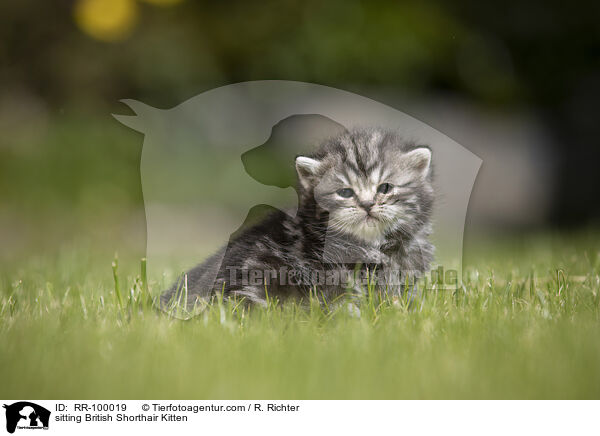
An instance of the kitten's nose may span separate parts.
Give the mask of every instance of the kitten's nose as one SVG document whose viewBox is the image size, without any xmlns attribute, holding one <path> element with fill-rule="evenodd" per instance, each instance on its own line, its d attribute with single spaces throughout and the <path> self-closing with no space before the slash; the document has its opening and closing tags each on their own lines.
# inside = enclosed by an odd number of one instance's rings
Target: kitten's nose
<svg viewBox="0 0 600 436">
<path fill-rule="evenodd" d="M 369 212 L 375 203 L 373 202 L 375 201 L 364 201 L 359 203 L 362 208 Z"/>
</svg>

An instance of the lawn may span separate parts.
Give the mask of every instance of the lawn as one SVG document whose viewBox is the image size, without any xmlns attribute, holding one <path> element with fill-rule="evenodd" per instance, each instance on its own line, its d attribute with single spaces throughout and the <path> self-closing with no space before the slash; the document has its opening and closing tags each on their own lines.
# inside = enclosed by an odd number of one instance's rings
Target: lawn
<svg viewBox="0 0 600 436">
<path fill-rule="evenodd" d="M 4 262 L 0 278 L 0 373 L 3 377 L 0 397 L 41 399 L 90 398 L 268 399 L 517 398 L 600 398 L 600 256 L 597 232 L 581 232 L 574 234 L 547 234 L 471 244 L 465 252 L 464 287 L 456 292 L 432 290 L 410 304 L 404 299 L 375 300 L 365 296 L 360 302 L 360 315 L 342 308 L 284 306 L 273 304 L 268 309 L 245 310 L 218 302 L 202 315 L 187 321 L 176 320 L 146 304 L 146 289 L 153 297 L 159 294 L 162 284 L 144 281 L 139 260 L 124 262 L 116 270 L 119 286 L 117 294 L 110 260 L 96 254 L 94 247 L 68 246 L 51 255 L 41 253 L 16 262 Z"/>
<path fill-rule="evenodd" d="M 1 397 L 18 399 L 111 398 L 301 399 L 383 398 L 600 398 L 600 234 L 597 229 L 495 237 L 476 235 L 468 226 L 464 252 L 464 287 L 457 292 L 431 292 L 410 304 L 400 299 L 380 302 L 365 297 L 360 303 L 360 318 L 341 308 L 278 306 L 248 312 L 217 304 L 203 315 L 188 321 L 176 320 L 144 303 L 146 284 L 142 279 L 140 259 L 144 256 L 145 228 L 139 172 L 141 137 L 108 117 L 101 123 L 97 120 L 53 120 L 50 132 L 0 149 L 0 353 Z M 148 293 L 155 298 L 166 285 L 168 278 L 148 281 Z M 117 273 L 121 298 L 116 295 L 112 264 L 115 251 L 120 252 Z"/>
</svg>

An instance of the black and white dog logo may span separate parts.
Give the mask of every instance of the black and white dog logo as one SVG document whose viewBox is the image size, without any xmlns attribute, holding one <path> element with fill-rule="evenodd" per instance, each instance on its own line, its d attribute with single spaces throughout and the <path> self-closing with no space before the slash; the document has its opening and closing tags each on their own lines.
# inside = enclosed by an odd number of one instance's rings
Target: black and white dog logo
<svg viewBox="0 0 600 436">
<path fill-rule="evenodd" d="M 7 405 L 2 405 L 6 410 L 6 430 L 10 433 L 14 433 L 15 429 L 48 429 L 50 416 L 51 412 L 43 407 L 31 402 L 22 401 Z"/>
</svg>

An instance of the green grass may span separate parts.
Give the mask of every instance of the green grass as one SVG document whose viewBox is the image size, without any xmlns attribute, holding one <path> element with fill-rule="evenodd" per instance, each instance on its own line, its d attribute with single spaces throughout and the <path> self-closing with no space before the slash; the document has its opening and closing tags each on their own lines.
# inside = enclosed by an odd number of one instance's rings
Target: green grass
<svg viewBox="0 0 600 436">
<path fill-rule="evenodd" d="M 113 270 L 109 260 L 96 258 L 93 249 L 68 248 L 55 255 L 43 255 L 3 267 L 0 284 L 0 352 L 1 396 L 7 398 L 283 398 L 306 399 L 468 398 L 600 398 L 600 256 L 597 250 L 599 237 L 587 235 L 534 236 L 524 241 L 498 242 L 468 252 L 469 264 L 465 269 L 465 288 L 457 292 L 431 292 L 411 305 L 400 299 L 380 302 L 367 297 L 360 301 L 360 317 L 352 316 L 346 309 L 273 304 L 267 309 L 244 310 L 227 303 L 215 304 L 201 316 L 188 321 L 175 320 L 149 306 L 146 292 L 156 296 L 162 284 L 145 281 L 137 259 Z M 113 272 L 118 276 L 119 288 L 115 287 Z"/>
<path fill-rule="evenodd" d="M 600 235 L 597 231 L 558 235 L 545 234 L 483 242 L 468 237 L 465 252 L 465 289 L 457 293 L 439 292 L 408 306 L 401 301 L 377 302 L 367 298 L 360 302 L 361 318 L 350 316 L 347 311 L 321 308 L 275 307 L 244 312 L 216 304 L 204 316 L 181 322 L 151 308 L 144 292 L 157 296 L 168 280 L 144 282 L 140 262 L 144 249 L 144 218 L 139 166 L 142 137 L 108 118 L 104 120 L 53 119 L 48 133 L 9 142 L 5 137 L 0 148 L 0 332 L 0 397 L 9 398 L 336 398 L 600 398 Z M 111 264 L 115 250 L 121 254 L 116 272 L 119 284 L 117 293 Z"/>
</svg>

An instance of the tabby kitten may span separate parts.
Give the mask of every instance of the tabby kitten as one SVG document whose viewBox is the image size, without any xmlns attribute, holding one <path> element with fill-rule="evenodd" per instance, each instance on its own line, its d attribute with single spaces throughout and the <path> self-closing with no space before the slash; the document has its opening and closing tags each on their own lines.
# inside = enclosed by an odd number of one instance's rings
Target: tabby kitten
<svg viewBox="0 0 600 436">
<path fill-rule="evenodd" d="M 293 217 L 279 210 L 234 238 L 216 254 L 186 274 L 185 285 L 181 279 L 162 295 L 161 302 L 165 308 L 184 297 L 188 308 L 197 303 L 209 301 L 212 296 L 222 292 L 224 297 L 236 297 L 252 303 L 265 304 L 268 299 L 307 299 L 311 290 L 317 290 L 317 295 L 330 301 L 352 289 L 361 292 L 364 288 L 364 280 L 368 270 L 370 282 L 389 292 L 401 292 L 407 277 L 419 276 L 428 270 L 434 251 L 428 237 L 431 232 L 430 220 L 434 195 L 432 184 L 431 153 L 429 148 L 405 141 L 396 133 L 381 129 L 369 128 L 346 132 L 325 142 L 311 156 L 297 156 L 295 163 L 298 178 L 299 206 L 297 214 Z"/>
</svg>

